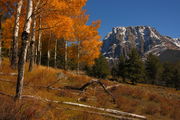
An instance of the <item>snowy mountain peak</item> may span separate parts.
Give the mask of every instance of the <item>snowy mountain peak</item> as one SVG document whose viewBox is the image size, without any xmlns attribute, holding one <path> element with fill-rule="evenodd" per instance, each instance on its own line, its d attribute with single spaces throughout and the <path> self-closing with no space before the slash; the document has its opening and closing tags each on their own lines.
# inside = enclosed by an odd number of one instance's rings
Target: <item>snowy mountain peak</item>
<svg viewBox="0 0 180 120">
<path fill-rule="evenodd" d="M 102 49 L 103 55 L 110 58 L 117 58 L 121 55 L 127 56 L 129 52 L 132 48 L 136 48 L 142 56 L 144 56 L 149 53 L 152 53 L 156 55 L 160 55 L 161 52 L 167 49 L 180 49 L 180 40 L 179 38 L 175 39 L 165 36 L 160 35 L 160 34 L 155 28 L 148 26 L 130 26 L 128 27 L 114 27 L 112 28 L 112 32 L 108 33 L 106 37 L 104 39 Z"/>
<path fill-rule="evenodd" d="M 176 46 L 180 47 L 180 38 L 174 38 L 173 40 L 175 41 L 173 41 Z"/>
</svg>

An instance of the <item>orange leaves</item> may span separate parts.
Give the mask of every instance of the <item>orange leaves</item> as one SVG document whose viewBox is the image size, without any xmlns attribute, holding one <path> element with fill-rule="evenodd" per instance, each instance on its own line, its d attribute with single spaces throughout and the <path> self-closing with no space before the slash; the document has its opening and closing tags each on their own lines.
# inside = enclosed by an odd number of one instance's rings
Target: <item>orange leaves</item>
<svg viewBox="0 0 180 120">
<path fill-rule="evenodd" d="M 79 44 L 80 49 L 79 53 L 80 55 L 79 62 L 82 62 L 88 64 L 86 65 L 90 65 L 94 64 L 94 60 L 99 57 L 100 53 L 100 50 L 102 43 L 100 40 L 101 37 L 98 35 L 98 31 L 97 30 L 100 26 L 100 21 L 96 21 L 91 24 L 90 26 L 86 25 L 87 16 L 84 15 L 84 12 L 79 18 L 77 17 L 75 22 L 78 23 L 74 25 L 75 31 L 75 36 L 76 40 L 80 42 L 80 46 Z"/>
<path fill-rule="evenodd" d="M 66 16 L 58 15 L 60 16 L 54 16 L 46 18 L 43 22 L 44 22 L 43 25 L 44 23 L 43 27 L 51 28 L 49 29 L 54 33 L 55 33 L 57 38 L 64 38 L 68 40 L 68 39 L 73 38 L 73 22 L 71 18 Z"/>
<path fill-rule="evenodd" d="M 11 41 L 12 39 L 13 31 L 13 27 L 14 23 L 13 25 L 14 21 L 14 17 L 10 18 L 6 19 L 6 20 L 2 25 L 3 31 L 2 35 L 3 33 L 3 37 L 4 45 L 6 48 L 10 48 Z"/>
</svg>

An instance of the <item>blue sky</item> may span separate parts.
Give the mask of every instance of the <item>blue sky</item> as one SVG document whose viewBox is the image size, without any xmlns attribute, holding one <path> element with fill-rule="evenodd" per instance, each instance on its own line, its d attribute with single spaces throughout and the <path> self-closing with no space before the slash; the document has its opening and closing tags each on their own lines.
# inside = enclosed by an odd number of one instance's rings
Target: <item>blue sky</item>
<svg viewBox="0 0 180 120">
<path fill-rule="evenodd" d="M 121 26 L 129 26 L 146 25 L 154 27 L 163 35 L 166 35 L 175 38 L 180 37 L 180 0 L 88 0 L 87 4 L 84 9 L 87 9 L 87 13 L 88 15 L 89 13 L 90 17 L 88 24 L 89 24 L 93 21 L 100 19 L 102 22 L 101 27 L 99 30 L 99 32 L 102 37 L 102 39 L 104 38 L 106 34 L 112 30 L 112 27 Z"/>
</svg>

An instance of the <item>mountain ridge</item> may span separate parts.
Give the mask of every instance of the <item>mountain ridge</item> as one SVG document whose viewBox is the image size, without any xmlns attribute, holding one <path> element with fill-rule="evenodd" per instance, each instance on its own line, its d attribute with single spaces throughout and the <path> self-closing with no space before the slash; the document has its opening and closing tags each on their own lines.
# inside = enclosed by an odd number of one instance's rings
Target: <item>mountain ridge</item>
<svg viewBox="0 0 180 120">
<path fill-rule="evenodd" d="M 104 56 L 108 59 L 112 59 L 117 58 L 121 55 L 128 56 L 128 54 L 132 48 L 136 48 L 137 50 L 141 55 L 143 57 L 150 53 L 154 54 L 158 56 L 164 51 L 168 49 L 176 50 L 180 50 L 180 39 L 178 38 L 172 38 L 168 36 L 161 35 L 154 27 L 148 26 L 129 26 L 127 27 L 113 27 L 111 32 L 110 32 L 104 37 L 103 41 L 102 52 Z"/>
</svg>

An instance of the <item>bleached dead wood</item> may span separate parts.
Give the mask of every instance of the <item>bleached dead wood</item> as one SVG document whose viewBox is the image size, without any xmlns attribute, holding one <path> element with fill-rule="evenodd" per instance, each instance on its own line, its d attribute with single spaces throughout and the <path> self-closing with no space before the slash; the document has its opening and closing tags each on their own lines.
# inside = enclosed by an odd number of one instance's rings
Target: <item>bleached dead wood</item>
<svg viewBox="0 0 180 120">
<path fill-rule="evenodd" d="M 139 115 L 126 112 L 116 110 L 112 109 L 109 109 L 97 107 L 86 105 L 77 103 L 69 102 L 63 102 L 64 104 L 76 106 L 87 108 L 98 110 L 106 112 L 115 114 L 125 116 L 134 118 L 143 119 L 145 120 L 147 118 L 144 116 Z"/>
<path fill-rule="evenodd" d="M 23 95 L 22 98 L 31 98 L 39 100 L 46 102 L 49 102 L 63 104 L 70 105 L 80 107 L 92 109 L 101 111 L 106 112 L 113 114 L 120 115 L 128 117 L 136 118 L 139 119 L 146 120 L 146 117 L 144 116 L 139 115 L 126 112 L 116 110 L 112 109 L 103 108 L 97 107 L 92 106 L 78 103 L 70 102 L 56 101 L 51 100 L 44 98 L 33 96 L 27 95 Z"/>
<path fill-rule="evenodd" d="M 0 81 L 5 82 L 15 83 L 17 81 L 14 81 L 6 79 L 0 78 Z"/>
<path fill-rule="evenodd" d="M 50 100 L 46 98 L 42 98 L 37 96 L 27 95 L 23 95 L 20 97 L 25 98 L 29 98 L 42 101 L 45 102 L 55 103 L 59 104 L 63 104 L 75 106 L 80 107 L 92 109 L 97 110 L 104 112 L 106 112 L 110 114 L 121 115 L 120 117 L 123 116 L 133 118 L 139 119 L 146 120 L 146 117 L 144 116 L 139 115 L 126 112 L 120 111 L 117 110 L 104 108 L 92 106 L 78 103 L 71 102 L 67 102 L 61 101 Z M 1 95 L 4 95 L 10 97 L 14 97 L 13 95 L 5 94 L 7 93 L 0 92 Z M 103 114 L 102 112 L 101 114 Z"/>
<path fill-rule="evenodd" d="M 82 91 L 87 90 L 85 89 L 89 87 L 87 86 L 93 85 L 95 83 L 101 86 L 107 94 L 111 96 L 113 100 L 113 102 L 115 102 L 115 98 L 114 97 L 108 89 L 107 90 L 103 83 L 98 80 L 92 80 L 86 83 L 82 86 L 78 88 L 79 87 L 66 86 L 63 88 L 69 89 Z"/>
<path fill-rule="evenodd" d="M 121 86 L 119 85 L 121 84 L 117 84 L 115 85 L 107 86 L 106 88 L 107 90 Z"/>
<path fill-rule="evenodd" d="M 5 76 L 17 76 L 17 73 L 2 73 L 1 71 L 0 75 Z"/>
<path fill-rule="evenodd" d="M 134 119 L 131 118 L 120 116 L 108 113 L 96 112 L 86 110 L 82 110 L 73 108 L 67 108 L 70 110 L 81 112 L 85 112 L 91 114 L 95 114 L 104 116 L 114 118 L 121 120 L 136 120 L 133 118 Z M 62 109 L 60 108 L 55 108 L 58 109 Z"/>
</svg>

